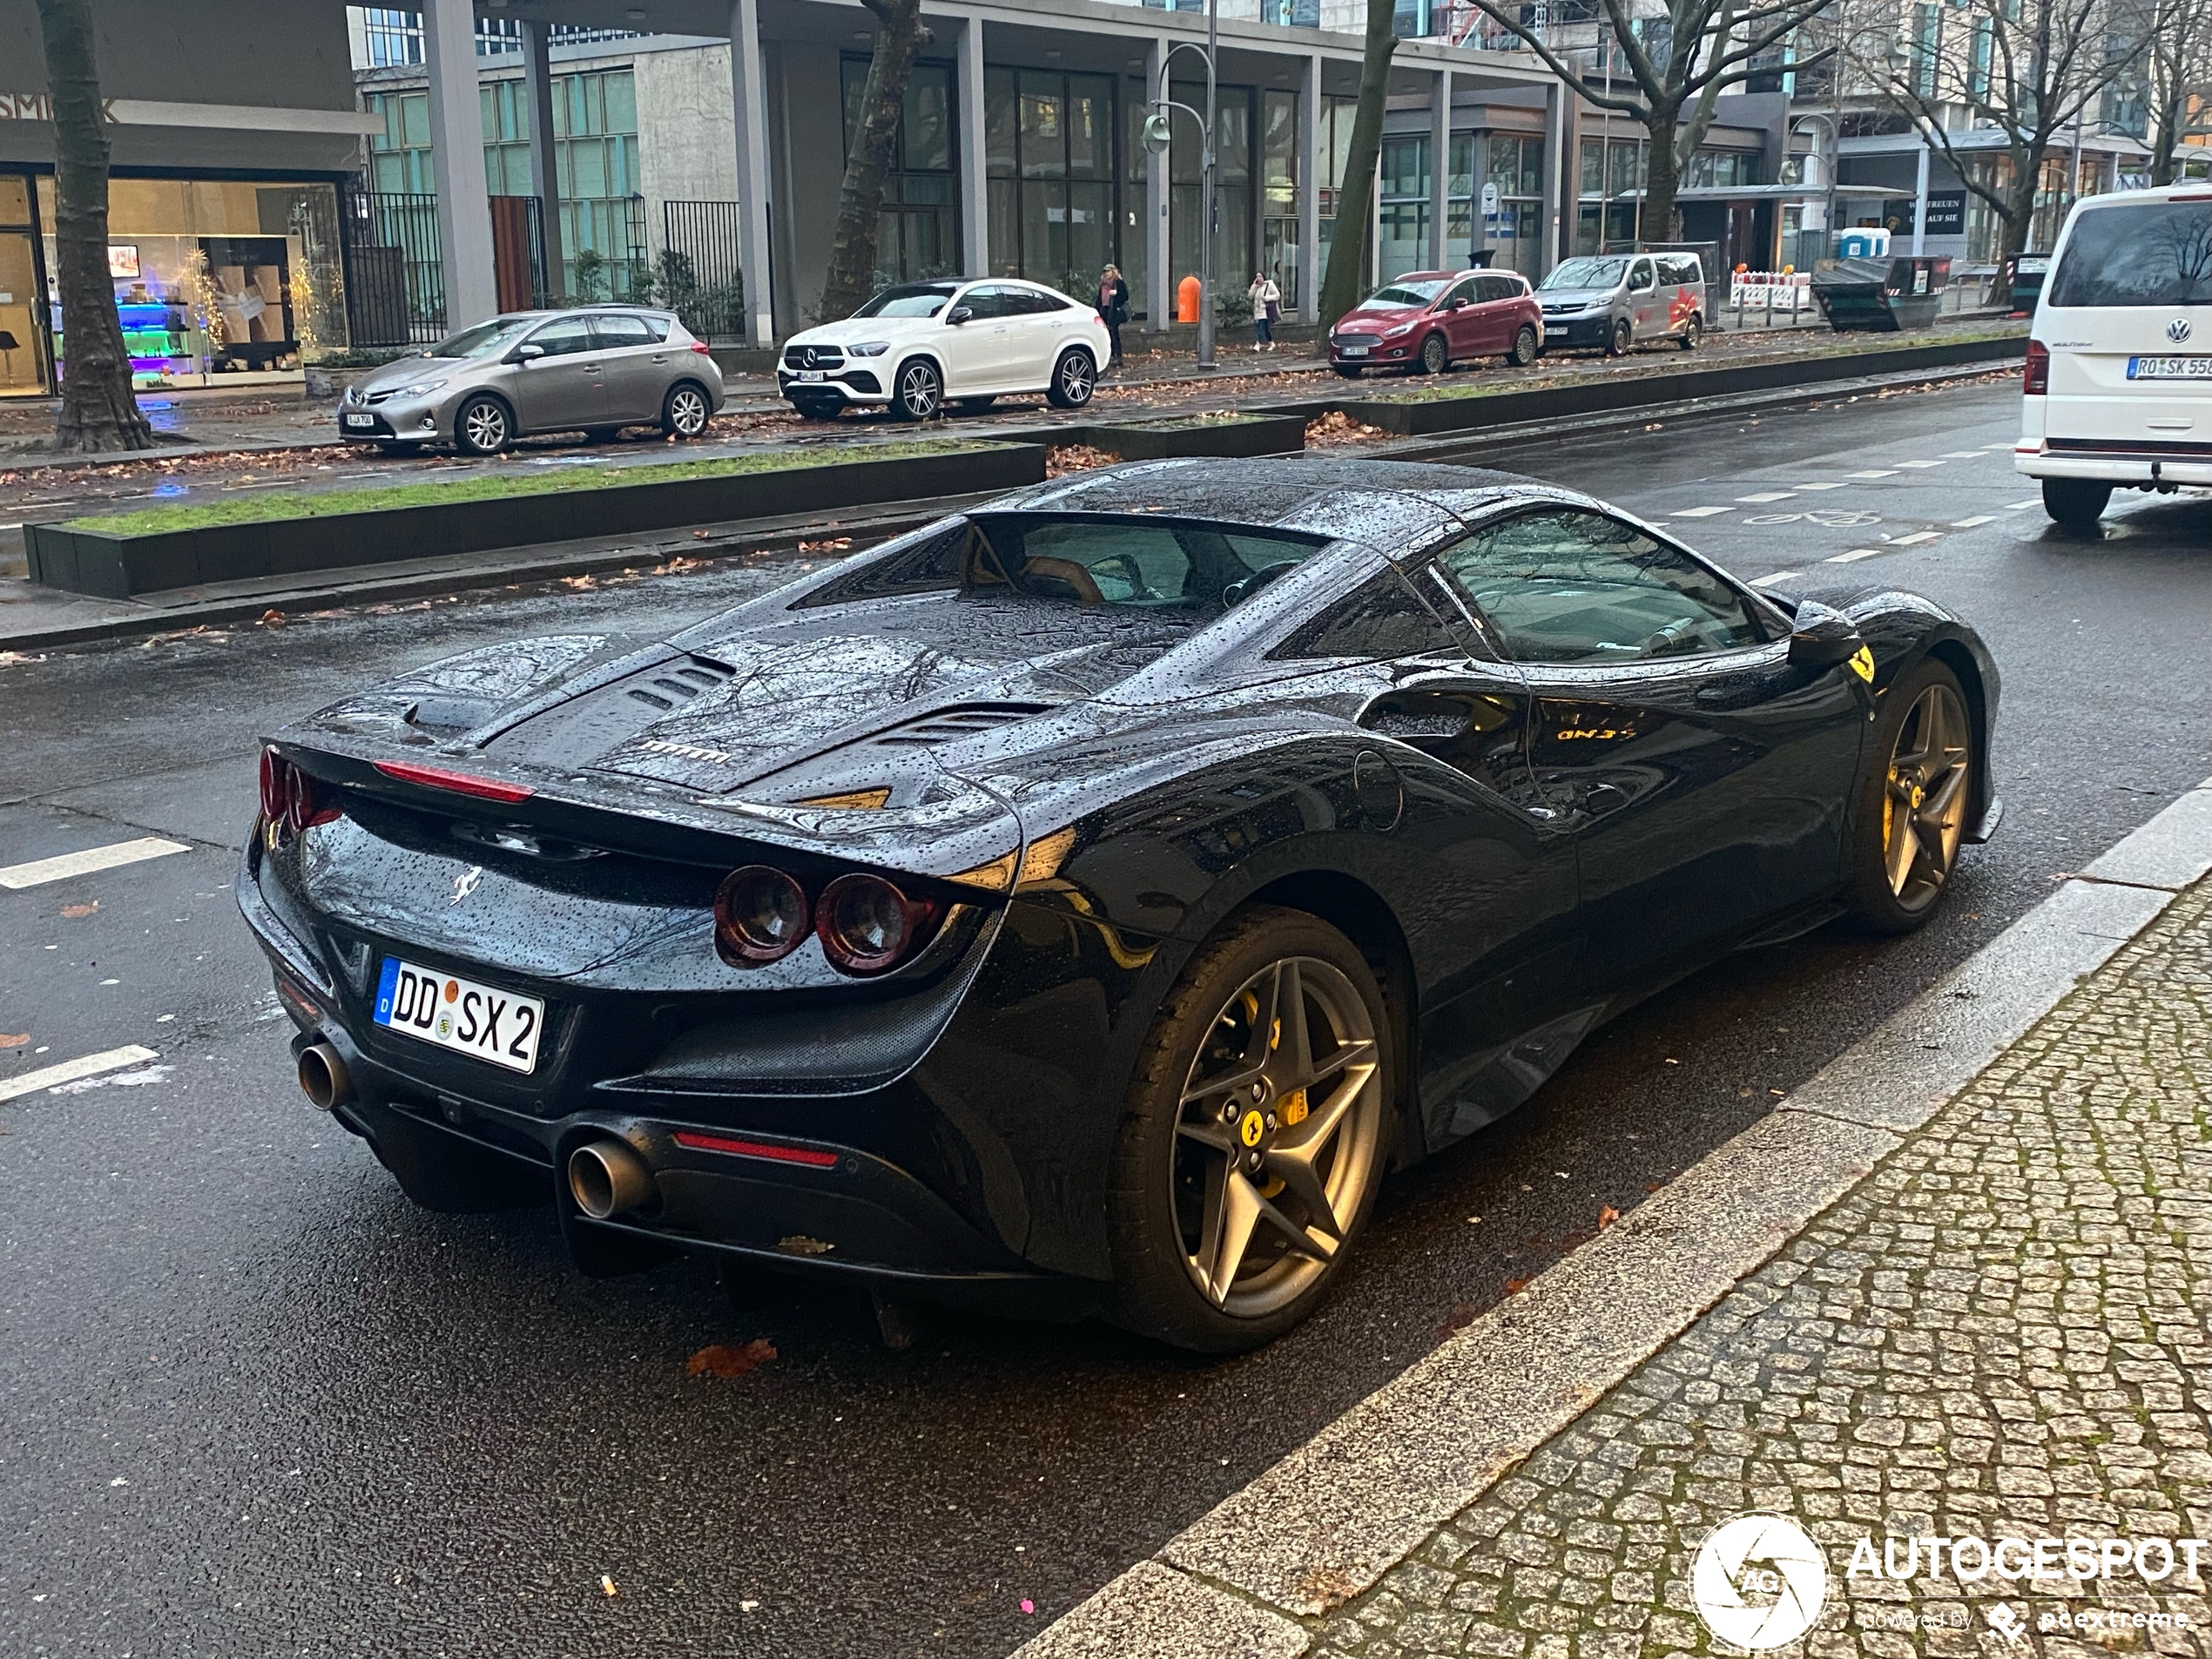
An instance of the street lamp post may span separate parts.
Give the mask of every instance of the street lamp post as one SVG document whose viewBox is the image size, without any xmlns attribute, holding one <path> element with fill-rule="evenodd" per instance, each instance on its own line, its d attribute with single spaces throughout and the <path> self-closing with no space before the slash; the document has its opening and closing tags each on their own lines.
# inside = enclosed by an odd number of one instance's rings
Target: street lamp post
<svg viewBox="0 0 2212 1659">
<path fill-rule="evenodd" d="M 1208 369 L 1216 368 L 1214 300 L 1214 260 L 1217 225 L 1215 123 L 1217 116 L 1217 0 L 1208 0 L 1208 33 L 1204 49 L 1189 41 L 1176 43 L 1163 57 L 1152 111 L 1143 125 L 1143 141 L 1151 156 L 1164 161 L 1172 145 L 1171 110 L 1181 110 L 1199 123 L 1201 132 L 1202 212 L 1198 311 L 1197 367 Z M 1205 109 L 1203 112 L 1168 98 L 1171 58 L 1183 49 L 1199 52 L 1204 61 L 1206 74 Z"/>
</svg>

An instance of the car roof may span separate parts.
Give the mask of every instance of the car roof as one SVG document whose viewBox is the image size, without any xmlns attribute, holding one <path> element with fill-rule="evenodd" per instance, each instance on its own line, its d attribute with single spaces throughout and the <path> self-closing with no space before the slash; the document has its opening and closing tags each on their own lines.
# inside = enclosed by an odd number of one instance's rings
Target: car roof
<svg viewBox="0 0 2212 1659">
<path fill-rule="evenodd" d="M 1468 512 L 1494 505 L 1501 496 L 1581 500 L 1581 496 L 1515 474 L 1486 469 L 1372 460 L 1339 460 L 1294 455 L 1255 461 L 1212 459 L 1141 462 L 1088 471 L 1022 489 L 973 510 L 1116 514 L 1155 514 L 1309 532 L 1370 543 L 1387 551 L 1431 544 L 1436 533 L 1455 528 Z"/>
</svg>

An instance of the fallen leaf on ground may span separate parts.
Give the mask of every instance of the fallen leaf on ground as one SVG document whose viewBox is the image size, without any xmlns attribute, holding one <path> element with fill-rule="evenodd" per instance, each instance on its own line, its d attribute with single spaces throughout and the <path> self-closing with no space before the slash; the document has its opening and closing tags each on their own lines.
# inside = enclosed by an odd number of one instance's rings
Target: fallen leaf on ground
<svg viewBox="0 0 2212 1659">
<path fill-rule="evenodd" d="M 1506 1288 L 1508 1294 L 1516 1295 L 1523 1291 L 1530 1281 L 1526 1278 L 1509 1278 L 1506 1283 Z"/>
<path fill-rule="evenodd" d="M 259 620 L 262 624 L 271 626 L 281 626 L 286 619 L 285 613 L 280 609 L 273 607 L 265 610 Z"/>
<path fill-rule="evenodd" d="M 798 544 L 798 550 L 803 553 L 819 553 L 839 551 L 849 549 L 852 544 L 852 538 L 848 536 L 812 541 L 802 540 Z"/>
<path fill-rule="evenodd" d="M 708 538 L 710 532 L 703 529 L 692 530 L 692 535 L 695 539 L 704 540 Z"/>
<path fill-rule="evenodd" d="M 1621 1218 L 1621 1212 L 1614 1206 L 1608 1205 L 1602 1207 L 1598 1218 L 1598 1226 L 1601 1231 L 1608 1226 Z"/>
<path fill-rule="evenodd" d="M 688 1375 L 708 1375 L 725 1379 L 737 1378 L 779 1357 L 777 1349 L 766 1339 L 756 1339 L 740 1346 L 727 1345 L 711 1345 L 695 1352 L 685 1364 Z"/>
<path fill-rule="evenodd" d="M 91 915 L 99 908 L 99 900 L 65 905 L 61 908 L 60 914 L 64 918 L 78 919 Z"/>
<path fill-rule="evenodd" d="M 1047 459 L 1047 474 L 1049 478 L 1055 478 L 1075 473 L 1116 464 L 1120 458 L 1109 451 L 1087 444 L 1073 443 L 1055 445 L 1049 448 Z"/>
<path fill-rule="evenodd" d="M 1480 1310 L 1471 1304 L 1460 1304 L 1454 1305 L 1440 1325 L 1440 1333 L 1447 1336 L 1466 1328 L 1479 1317 Z"/>
<path fill-rule="evenodd" d="M 30 1034 L 12 1035 L 0 1034 L 0 1049 L 8 1049 L 21 1047 L 29 1043 L 31 1039 Z"/>
<path fill-rule="evenodd" d="M 617 1587 L 610 1575 L 603 1575 L 598 1581 L 603 1593 L 606 1596 L 611 1598 L 617 1595 Z"/>
<path fill-rule="evenodd" d="M 1307 421 L 1305 442 L 1308 447 L 1327 447 L 1376 442 L 1389 435 L 1384 429 L 1356 421 L 1341 410 L 1337 410 Z"/>
</svg>

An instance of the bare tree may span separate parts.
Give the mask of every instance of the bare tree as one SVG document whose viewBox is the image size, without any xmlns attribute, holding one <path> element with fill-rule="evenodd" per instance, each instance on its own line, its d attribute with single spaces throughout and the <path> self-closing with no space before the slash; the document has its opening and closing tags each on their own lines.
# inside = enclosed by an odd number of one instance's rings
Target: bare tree
<svg viewBox="0 0 2212 1659">
<path fill-rule="evenodd" d="M 878 25 L 860 103 L 859 123 L 844 172 L 829 267 L 819 313 L 824 321 L 846 318 L 869 297 L 874 287 L 878 237 L 885 179 L 895 158 L 912 67 L 921 47 L 933 37 L 921 23 L 920 0 L 862 0 Z"/>
<path fill-rule="evenodd" d="M 1993 208 L 2001 225 L 1998 302 L 2009 300 L 2012 260 L 2029 247 L 2045 162 L 2108 86 L 2139 63 L 2162 22 L 2201 0 L 1968 0 L 1938 13 L 1952 40 L 1924 43 L 1916 52 L 1887 37 L 1851 43 L 1860 74 L 1958 173 L 1966 188 Z M 2002 150 L 1968 142 L 1970 135 L 1993 130 L 2002 137 Z M 1977 166 L 1995 154 L 2007 158 L 2008 168 Z M 1963 125 L 1946 118 L 1953 110 L 1966 114 Z"/>
<path fill-rule="evenodd" d="M 1372 237 L 1373 193 L 1379 158 L 1391 63 L 1397 42 L 1394 33 L 1395 0 L 1366 0 L 1366 16 L 1360 86 L 1351 139 L 1339 191 L 1329 259 L 1318 300 L 1320 322 L 1325 329 L 1356 305 L 1363 295 Z M 1445 158 L 1435 158 L 1433 165 L 1444 165 Z"/>
<path fill-rule="evenodd" d="M 2212 97 L 2212 6 L 2198 3 L 2171 6 L 2161 27 L 2155 30 L 2143 64 L 2151 125 L 2151 183 L 2161 186 L 2175 183 L 2178 174 L 2177 153 L 2196 101 Z"/>
<path fill-rule="evenodd" d="M 1499 0 L 1473 0 L 1483 17 L 1526 44 L 1593 105 L 1628 116 L 1644 127 L 1650 138 L 1638 239 L 1672 239 L 1680 179 L 1712 124 L 1720 93 L 1778 66 L 1770 55 L 1829 7 L 1832 0 L 1666 0 L 1663 8 L 1635 17 L 1635 0 L 1601 0 L 1600 30 L 1628 71 L 1629 84 L 1592 84 L 1547 34 L 1546 8 Z M 1792 59 L 1789 67 L 1802 71 L 1828 59 L 1831 51 Z"/>
<path fill-rule="evenodd" d="M 57 273 L 66 353 L 56 447 L 85 452 L 144 449 L 152 446 L 153 433 L 134 401 L 130 359 L 123 339 L 107 256 L 110 145 L 103 121 L 90 0 L 37 0 L 56 133 L 56 226 Z"/>
</svg>

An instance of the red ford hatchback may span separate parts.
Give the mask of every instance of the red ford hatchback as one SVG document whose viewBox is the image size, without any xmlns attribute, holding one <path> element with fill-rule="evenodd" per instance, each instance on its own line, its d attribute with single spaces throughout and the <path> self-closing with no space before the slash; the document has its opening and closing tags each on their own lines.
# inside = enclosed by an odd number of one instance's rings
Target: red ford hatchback
<svg viewBox="0 0 2212 1659">
<path fill-rule="evenodd" d="M 1338 374 L 1354 378 L 1366 367 L 1386 367 L 1426 374 L 1442 373 L 1454 362 L 1496 354 L 1514 366 L 1526 366 L 1538 355 L 1543 328 L 1541 307 L 1525 279 L 1512 271 L 1480 270 L 1458 273 L 1418 272 L 1406 273 L 1382 287 L 1337 321 L 1329 336 L 1330 361 Z"/>
</svg>

